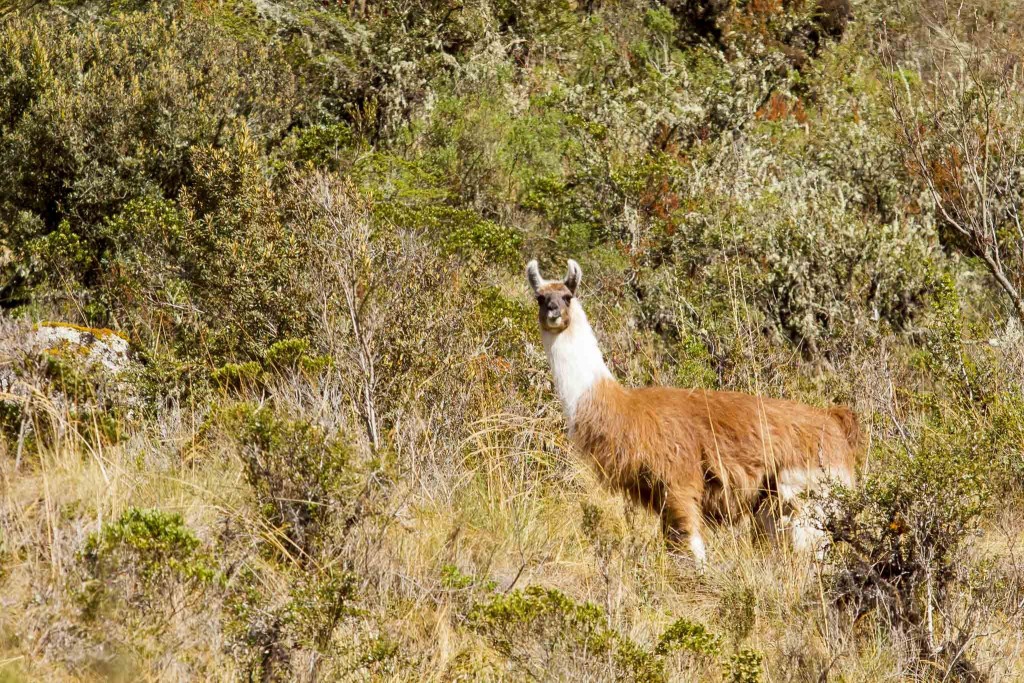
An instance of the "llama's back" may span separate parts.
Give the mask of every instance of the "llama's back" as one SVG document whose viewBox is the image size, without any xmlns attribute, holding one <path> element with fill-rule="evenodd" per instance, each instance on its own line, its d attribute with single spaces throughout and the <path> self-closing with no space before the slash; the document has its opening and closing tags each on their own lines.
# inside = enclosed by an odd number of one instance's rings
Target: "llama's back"
<svg viewBox="0 0 1024 683">
<path fill-rule="evenodd" d="M 627 389 L 609 381 L 595 390 L 578 417 L 575 430 L 579 442 L 611 484 L 629 488 L 645 471 L 672 486 L 687 485 L 699 476 L 706 495 L 715 498 L 717 488 L 724 500 L 709 506 L 727 508 L 752 505 L 766 489 L 797 478 L 804 484 L 827 475 L 852 483 L 858 434 L 855 415 L 846 408 L 821 409 L 790 401 L 760 397 L 742 393 L 656 387 Z"/>
<path fill-rule="evenodd" d="M 638 398 L 661 406 L 659 419 L 675 425 L 681 439 L 696 432 L 700 437 L 703 457 L 710 462 L 725 458 L 734 461 L 747 471 L 796 467 L 817 468 L 826 471 L 852 471 L 859 442 L 859 430 L 855 416 L 849 409 L 839 407 L 823 409 L 788 400 L 774 399 L 737 392 L 665 388 L 637 389 Z"/>
<path fill-rule="evenodd" d="M 600 384 L 581 402 L 574 425 L 575 439 L 609 485 L 627 492 L 631 497 L 655 510 L 664 503 L 665 491 L 698 497 L 706 517 L 735 520 L 755 509 L 772 490 L 785 499 L 793 499 L 828 477 L 852 485 L 858 445 L 858 429 L 854 414 L 846 408 L 821 409 L 791 401 L 767 398 L 740 393 L 657 387 L 627 389 L 610 380 Z"/>
</svg>

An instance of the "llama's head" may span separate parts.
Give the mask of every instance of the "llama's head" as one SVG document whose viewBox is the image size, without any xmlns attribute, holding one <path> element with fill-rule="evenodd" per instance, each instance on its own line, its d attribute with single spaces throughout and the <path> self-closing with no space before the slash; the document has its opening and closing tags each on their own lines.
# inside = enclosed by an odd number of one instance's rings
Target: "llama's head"
<svg viewBox="0 0 1024 683">
<path fill-rule="evenodd" d="M 552 333 L 557 333 L 567 329 L 571 321 L 572 312 L 571 303 L 582 276 L 580 266 L 571 258 L 568 262 L 568 270 L 564 280 L 547 281 L 540 274 L 537 260 L 531 260 L 526 271 L 528 281 L 532 289 L 539 307 L 538 315 L 541 328 Z"/>
</svg>

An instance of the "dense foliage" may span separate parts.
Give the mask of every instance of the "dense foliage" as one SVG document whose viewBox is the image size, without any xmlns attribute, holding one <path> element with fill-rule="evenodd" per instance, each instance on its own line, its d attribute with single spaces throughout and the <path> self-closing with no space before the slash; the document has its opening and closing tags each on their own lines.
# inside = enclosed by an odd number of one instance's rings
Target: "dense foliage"
<svg viewBox="0 0 1024 683">
<path fill-rule="evenodd" d="M 1010 680 L 1024 675 L 1021 644 L 1024 444 L 1024 175 L 1024 10 L 1001 0 L 969 0 L 957 9 L 937 0 L 618 0 L 41 0 L 0 8 L 0 679 L 407 680 Z M 834 543 L 823 562 L 793 557 L 729 528 L 716 530 L 705 574 L 664 551 L 654 521 L 604 491 L 568 447 L 520 269 L 533 256 L 551 273 L 573 257 L 584 267 L 582 296 L 613 372 L 628 385 L 660 383 L 746 391 L 856 408 L 867 433 L 860 485 L 823 501 L 820 523 Z M 129 340 L 132 366 L 115 375 L 69 345 L 44 350 L 26 343 L 42 322 Z"/>
</svg>

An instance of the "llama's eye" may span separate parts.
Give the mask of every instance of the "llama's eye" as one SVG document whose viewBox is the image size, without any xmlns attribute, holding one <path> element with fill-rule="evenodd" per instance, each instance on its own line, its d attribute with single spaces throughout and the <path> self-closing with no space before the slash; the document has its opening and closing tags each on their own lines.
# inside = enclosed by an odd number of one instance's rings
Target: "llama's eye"
<svg viewBox="0 0 1024 683">
<path fill-rule="evenodd" d="M 543 305 L 546 298 L 542 295 L 538 295 L 537 297 L 536 295 L 536 301 L 539 305 Z"/>
<path fill-rule="evenodd" d="M 571 303 L 572 298 L 572 294 L 566 294 L 564 295 L 563 296 L 563 301 L 567 304 Z"/>
</svg>

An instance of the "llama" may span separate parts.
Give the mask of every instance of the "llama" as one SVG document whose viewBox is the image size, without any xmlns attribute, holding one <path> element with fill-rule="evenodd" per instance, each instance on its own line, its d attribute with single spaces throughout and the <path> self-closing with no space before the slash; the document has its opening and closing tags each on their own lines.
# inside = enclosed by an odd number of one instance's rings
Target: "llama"
<svg viewBox="0 0 1024 683">
<path fill-rule="evenodd" d="M 859 430 L 855 414 L 844 406 L 821 409 L 790 401 L 766 398 L 737 392 L 696 390 L 666 387 L 626 388 L 617 382 L 605 364 L 595 336 L 576 294 L 582 277 L 580 266 L 571 259 L 563 282 L 542 279 L 536 260 L 527 264 L 527 279 L 537 299 L 543 342 L 573 442 L 589 458 L 606 484 L 660 516 L 666 540 L 672 549 L 688 546 L 699 566 L 707 557 L 702 532 L 703 521 L 734 523 L 749 515 L 772 528 L 784 528 L 796 550 L 822 550 L 822 533 L 809 522 L 803 494 L 820 488 L 828 479 L 851 485 L 859 444 Z"/>
</svg>

